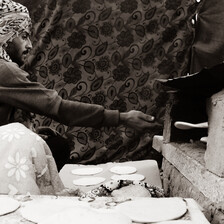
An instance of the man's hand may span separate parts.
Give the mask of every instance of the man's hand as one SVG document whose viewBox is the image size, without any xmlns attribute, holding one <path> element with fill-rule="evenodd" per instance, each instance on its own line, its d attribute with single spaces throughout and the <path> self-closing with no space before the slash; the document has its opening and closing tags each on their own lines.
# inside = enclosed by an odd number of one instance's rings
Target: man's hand
<svg viewBox="0 0 224 224">
<path fill-rule="evenodd" d="M 132 111 L 121 113 L 120 114 L 120 123 L 130 128 L 132 128 L 138 132 L 142 132 L 147 129 L 148 129 L 153 126 L 154 117 L 150 115 L 144 114 L 143 112 L 134 110 L 130 110 Z"/>
</svg>

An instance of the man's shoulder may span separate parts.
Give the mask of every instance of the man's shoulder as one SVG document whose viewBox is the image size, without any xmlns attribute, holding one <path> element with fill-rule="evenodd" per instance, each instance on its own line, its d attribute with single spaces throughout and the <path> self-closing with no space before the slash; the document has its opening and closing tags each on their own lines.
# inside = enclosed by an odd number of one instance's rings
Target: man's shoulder
<svg viewBox="0 0 224 224">
<path fill-rule="evenodd" d="M 16 63 L 12 62 L 8 62 L 2 59 L 0 59 L 0 82 L 2 85 L 4 81 L 5 84 L 12 81 L 9 80 L 16 79 L 22 79 L 26 78 L 28 74 L 20 68 L 19 67 Z"/>
<path fill-rule="evenodd" d="M 12 71 L 15 70 L 20 70 L 19 66 L 15 63 L 14 62 L 10 62 L 3 60 L 5 59 L 0 59 L 0 65 L 1 71 L 0 69 L 0 74 L 3 73 L 2 71 L 6 72 L 4 71 L 6 70 Z"/>
</svg>

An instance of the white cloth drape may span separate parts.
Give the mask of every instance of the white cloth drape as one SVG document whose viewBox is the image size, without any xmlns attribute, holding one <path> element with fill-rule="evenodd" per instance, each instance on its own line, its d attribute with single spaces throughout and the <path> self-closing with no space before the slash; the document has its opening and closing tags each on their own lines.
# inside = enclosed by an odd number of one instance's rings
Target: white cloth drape
<svg viewBox="0 0 224 224">
<path fill-rule="evenodd" d="M 0 179 L 1 177 L 0 192 L 2 194 L 7 194 L 11 195 L 20 194 L 54 194 L 63 190 L 64 188 L 58 173 L 54 159 L 48 146 L 44 140 L 39 136 L 26 127 L 22 124 L 18 123 L 12 123 L 0 127 Z"/>
</svg>

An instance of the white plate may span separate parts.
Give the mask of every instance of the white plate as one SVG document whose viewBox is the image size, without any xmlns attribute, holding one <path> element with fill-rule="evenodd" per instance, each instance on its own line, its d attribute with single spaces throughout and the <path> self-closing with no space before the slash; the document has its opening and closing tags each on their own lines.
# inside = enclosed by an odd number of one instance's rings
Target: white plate
<svg viewBox="0 0 224 224">
<path fill-rule="evenodd" d="M 75 185 L 82 186 L 90 186 L 99 184 L 105 181 L 105 178 L 103 177 L 82 177 L 84 178 L 80 178 L 73 180 L 73 184 Z"/>
<path fill-rule="evenodd" d="M 72 174 L 79 175 L 92 175 L 97 174 L 103 171 L 103 168 L 99 167 L 87 167 L 83 168 L 80 168 L 74 169 L 70 172 L 72 172 Z"/>
<path fill-rule="evenodd" d="M 39 223 L 40 224 L 70 224 L 78 223 L 85 224 L 130 224 L 132 223 L 131 219 L 121 213 L 118 212 L 113 210 L 103 209 L 96 209 L 84 207 L 73 207 L 75 208 L 65 210 L 58 213 Z"/>
<path fill-rule="evenodd" d="M 30 201 L 24 203 L 24 207 L 20 209 L 21 214 L 23 218 L 32 222 L 37 223 L 41 222 L 41 221 L 45 220 L 51 216 L 62 211 L 63 210 L 69 209 L 76 206 L 80 206 L 84 207 L 85 206 L 89 206 L 87 202 L 79 201 L 72 200 L 64 198 L 51 199 L 47 198 L 46 199 L 42 198 L 40 199 L 34 199 Z"/>
<path fill-rule="evenodd" d="M 136 222 L 145 223 L 168 221 L 174 219 L 180 218 L 182 216 L 186 213 L 187 209 L 185 202 L 180 198 L 142 198 L 142 199 L 124 202 L 116 206 L 116 210 L 120 211 L 121 212 L 130 217 L 132 221 Z"/>
<path fill-rule="evenodd" d="M 115 175 L 111 176 L 111 179 L 114 180 L 124 180 L 137 181 L 141 181 L 145 179 L 145 176 L 144 176 L 140 174 L 129 174 L 125 175 Z"/>
<path fill-rule="evenodd" d="M 156 223 L 159 224 L 193 224 L 193 222 L 189 220 L 173 220 L 171 221 L 167 221 Z"/>
<path fill-rule="evenodd" d="M 110 167 L 110 172 L 117 174 L 121 174 L 119 175 L 126 174 L 131 174 L 136 172 L 137 170 L 135 167 L 131 166 L 115 166 L 111 168 Z"/>
<path fill-rule="evenodd" d="M 20 203 L 16 200 L 12 198 L 8 197 L 4 197 L 0 198 L 0 215 L 3 215 L 13 212 L 20 207 Z"/>
</svg>

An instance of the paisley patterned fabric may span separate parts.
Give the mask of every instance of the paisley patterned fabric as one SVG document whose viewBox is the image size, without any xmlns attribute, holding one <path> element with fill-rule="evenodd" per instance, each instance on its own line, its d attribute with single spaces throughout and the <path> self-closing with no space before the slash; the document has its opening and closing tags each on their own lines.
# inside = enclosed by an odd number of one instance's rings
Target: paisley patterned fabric
<svg viewBox="0 0 224 224">
<path fill-rule="evenodd" d="M 71 148 L 71 157 L 73 162 L 86 164 L 113 161 L 140 160 L 154 157 L 155 153 L 151 148 L 151 144 L 153 135 L 162 133 L 163 118 L 165 107 L 166 95 L 161 86 L 155 79 L 160 78 L 169 78 L 186 75 L 189 70 L 190 51 L 194 37 L 194 28 L 191 21 L 195 15 L 200 2 L 195 0 L 79 0 L 43 0 L 37 1 L 19 0 L 28 7 L 33 23 L 33 51 L 25 68 L 32 74 L 31 79 L 40 81 L 48 88 L 55 88 L 63 98 L 102 105 L 109 109 L 117 109 L 121 112 L 136 109 L 155 116 L 156 126 L 143 135 L 136 134 L 133 130 L 124 127 L 114 128 L 103 128 L 99 129 L 76 127 L 67 127 L 52 120 L 41 116 L 36 116 L 34 120 L 36 126 L 50 126 L 58 131 L 69 140 Z"/>
</svg>

